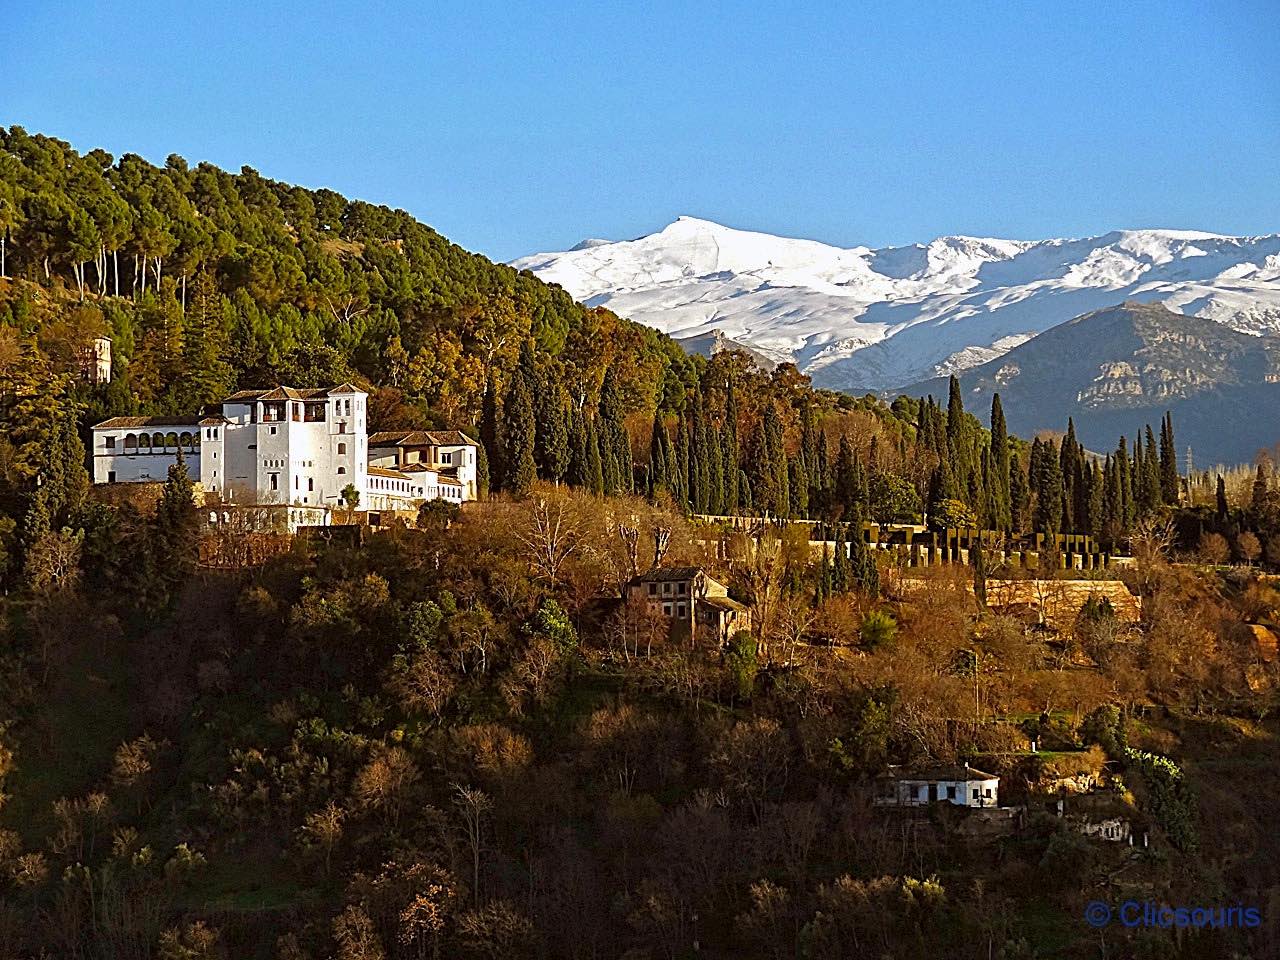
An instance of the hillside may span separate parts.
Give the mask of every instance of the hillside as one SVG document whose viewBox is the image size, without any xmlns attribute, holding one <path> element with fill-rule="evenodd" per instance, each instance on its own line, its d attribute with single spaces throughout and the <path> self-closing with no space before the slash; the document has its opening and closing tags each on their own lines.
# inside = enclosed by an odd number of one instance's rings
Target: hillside
<svg viewBox="0 0 1280 960">
<path fill-rule="evenodd" d="M 959 374 L 967 406 L 986 410 L 994 393 L 1001 393 L 1011 430 L 1026 436 L 1043 429 L 1060 429 L 1070 416 L 1083 443 L 1095 450 L 1108 449 L 1120 433 L 1133 438 L 1140 427 L 1168 409 L 1178 424 L 1180 458 L 1189 445 L 1198 464 L 1248 462 L 1259 449 L 1273 447 L 1280 438 L 1275 412 L 1280 410 L 1280 337 L 1246 335 L 1209 320 L 1174 312 L 1162 306 L 1130 302 L 1075 318 L 1016 347 L 1003 356 Z M 940 378 L 907 386 L 903 392 L 913 396 L 928 392 L 940 397 L 948 388 L 946 379 Z"/>
<path fill-rule="evenodd" d="M 728 228 L 708 221 L 683 216 L 659 231 L 634 240 L 591 243 L 568 252 L 533 254 L 513 263 L 561 286 L 589 305 L 602 305 L 682 339 L 716 330 L 777 360 L 792 360 L 820 386 L 854 391 L 888 388 L 980 365 L 1067 319 L 1128 300 L 1160 303 L 1246 333 L 1280 332 L 1280 235 L 1240 238 L 1177 230 L 1118 231 L 1091 238 L 1030 241 L 945 236 L 925 244 L 879 249 L 838 247 Z"/>
</svg>

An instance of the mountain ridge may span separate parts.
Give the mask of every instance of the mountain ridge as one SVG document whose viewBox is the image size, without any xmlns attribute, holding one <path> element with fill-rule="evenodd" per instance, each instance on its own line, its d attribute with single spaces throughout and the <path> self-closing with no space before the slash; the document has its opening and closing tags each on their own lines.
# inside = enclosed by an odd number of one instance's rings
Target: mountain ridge
<svg viewBox="0 0 1280 960">
<path fill-rule="evenodd" d="M 1077 317 L 1015 347 L 1001 357 L 958 374 L 965 406 L 985 417 L 993 393 L 1000 392 L 1010 429 L 1027 437 L 1045 428 L 1058 429 L 1072 417 L 1080 440 L 1094 450 L 1110 449 L 1118 435 L 1133 437 L 1139 427 L 1171 411 L 1177 428 L 1180 456 L 1190 446 L 1200 464 L 1243 462 L 1280 440 L 1280 429 L 1272 417 L 1258 416 L 1259 411 L 1280 411 L 1280 336 L 1243 334 L 1207 319 L 1173 312 L 1161 305 L 1130 302 Z M 907 394 L 946 396 L 949 382 L 941 376 L 904 387 Z"/>
<path fill-rule="evenodd" d="M 573 251 L 536 254 L 511 261 L 592 306 L 602 305 L 683 340 L 713 331 L 777 360 L 791 360 L 821 386 L 850 390 L 887 389 L 986 363 L 1061 322 L 1128 300 L 1159 302 L 1248 334 L 1280 333 L 1280 233 L 1238 238 L 1204 231 L 1170 229 L 1116 230 L 1095 237 L 1022 240 L 956 235 L 894 248 L 838 247 L 815 241 L 735 229 L 687 215 L 656 232 L 631 240 L 592 243 Z"/>
</svg>

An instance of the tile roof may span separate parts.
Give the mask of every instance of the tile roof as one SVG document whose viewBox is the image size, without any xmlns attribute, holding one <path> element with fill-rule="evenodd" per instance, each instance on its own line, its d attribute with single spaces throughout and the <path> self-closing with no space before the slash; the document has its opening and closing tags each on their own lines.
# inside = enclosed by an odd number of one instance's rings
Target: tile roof
<svg viewBox="0 0 1280 960">
<path fill-rule="evenodd" d="M 672 567 L 655 569 L 634 578 L 632 582 L 657 582 L 690 580 L 695 578 L 703 571 L 699 567 Z"/>
<path fill-rule="evenodd" d="M 281 385 L 268 389 L 249 389 L 238 391 L 224 399 L 223 403 L 265 400 L 298 400 L 319 399 L 334 395 L 360 393 L 364 392 L 349 383 L 343 383 L 333 387 L 305 388 L 297 388 Z"/>
<path fill-rule="evenodd" d="M 411 480 L 414 479 L 407 474 L 400 471 L 377 467 L 368 467 L 367 473 L 372 476 L 377 476 L 405 480 Z"/>
<path fill-rule="evenodd" d="M 740 612 L 747 609 L 744 605 L 728 597 L 710 596 L 698 598 L 698 603 L 728 611 Z"/>
<path fill-rule="evenodd" d="M 173 417 L 155 416 L 151 417 L 133 416 L 121 416 L 111 418 L 95 425 L 94 429 L 107 429 L 180 426 L 195 426 L 200 425 L 208 418 L 202 418 L 198 416 L 180 417 Z M 224 422 L 219 418 L 217 422 Z"/>
<path fill-rule="evenodd" d="M 370 435 L 368 441 L 370 446 L 393 446 L 400 447 L 462 445 L 476 446 L 476 442 L 467 437 L 460 431 L 455 430 L 445 431 L 418 431 L 381 431 Z"/>
<path fill-rule="evenodd" d="M 962 782 L 999 780 L 997 775 L 984 772 L 972 767 L 963 765 L 938 765 L 940 766 L 913 768 L 889 767 L 889 776 L 894 779 L 904 781 L 951 781 Z"/>
</svg>

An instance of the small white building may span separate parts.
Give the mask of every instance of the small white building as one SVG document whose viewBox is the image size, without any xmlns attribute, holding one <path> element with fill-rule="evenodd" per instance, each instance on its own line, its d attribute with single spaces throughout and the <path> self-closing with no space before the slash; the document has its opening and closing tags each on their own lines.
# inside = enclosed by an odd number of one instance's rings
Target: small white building
<svg viewBox="0 0 1280 960">
<path fill-rule="evenodd" d="M 906 807 L 925 806 L 938 802 L 944 802 L 957 806 L 976 808 L 988 808 L 997 806 L 999 777 L 973 768 L 967 762 L 962 765 L 921 768 L 890 767 L 887 775 L 881 779 L 881 790 L 875 801 L 877 805 Z"/>
<path fill-rule="evenodd" d="M 184 455 L 191 478 L 222 502 L 237 506 L 289 506 L 301 508 L 295 515 L 315 518 L 339 507 L 366 510 L 414 510 L 424 500 L 443 499 L 458 503 L 476 498 L 477 445 L 459 432 L 376 434 L 381 444 L 371 451 L 367 422 L 367 393 L 347 383 L 328 388 L 302 389 L 287 387 L 238 391 L 224 400 L 218 413 L 199 417 L 116 417 L 99 424 L 93 430 L 93 474 L 95 483 L 162 482 L 180 451 Z M 344 498 L 349 487 L 359 496 L 353 505 Z"/>
</svg>

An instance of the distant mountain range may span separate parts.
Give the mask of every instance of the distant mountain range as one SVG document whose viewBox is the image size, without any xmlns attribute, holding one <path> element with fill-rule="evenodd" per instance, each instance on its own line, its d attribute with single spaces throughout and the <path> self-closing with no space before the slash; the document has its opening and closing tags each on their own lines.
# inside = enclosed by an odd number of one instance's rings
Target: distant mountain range
<svg viewBox="0 0 1280 960">
<path fill-rule="evenodd" d="M 1144 424 L 1156 425 L 1165 410 L 1173 413 L 1181 466 L 1188 445 L 1200 467 L 1249 460 L 1258 450 L 1280 442 L 1280 337 L 1245 335 L 1213 321 L 1172 312 L 1163 306 L 1130 302 L 1069 320 L 1010 350 L 1000 358 L 962 372 L 959 377 L 967 409 L 985 417 L 993 393 L 1000 392 L 1010 429 L 1026 437 L 1047 426 L 1061 429 L 1072 416 L 1082 443 L 1096 451 L 1112 450 L 1120 434 L 1131 439 Z M 946 398 L 948 385 L 942 377 L 907 386 L 904 393 Z"/>
<path fill-rule="evenodd" d="M 1093 238 L 1034 241 L 946 237 L 921 245 L 879 249 L 839 247 L 729 228 L 683 216 L 657 233 L 629 241 L 585 240 L 569 252 L 535 254 L 512 262 L 591 305 L 600 305 L 664 331 L 695 352 L 707 354 L 726 347 L 745 348 L 761 362 L 792 361 L 820 386 L 843 390 L 946 394 L 945 377 L 960 374 L 971 409 L 985 415 L 992 391 L 1000 390 L 1011 427 L 1026 436 L 1045 428 L 1061 429 L 1071 415 L 1086 445 L 1102 451 L 1170 408 L 1174 413 L 1181 456 L 1189 443 L 1199 463 L 1244 461 L 1280 439 L 1280 234 L 1248 238 L 1169 230 L 1120 231 Z"/>
<path fill-rule="evenodd" d="M 512 263 L 560 286 L 589 305 L 602 305 L 681 339 L 720 337 L 775 359 L 793 361 L 820 386 L 852 390 L 885 390 L 981 365 L 1071 318 L 1129 300 L 1160 303 L 1249 334 L 1280 333 L 1280 235 L 1245 238 L 1172 230 L 1120 231 L 1093 238 L 1032 241 L 953 237 L 905 247 L 844 249 L 820 243 L 734 229 L 683 216 L 657 233 L 627 241 L 587 240 L 567 252 L 535 254 Z"/>
</svg>

